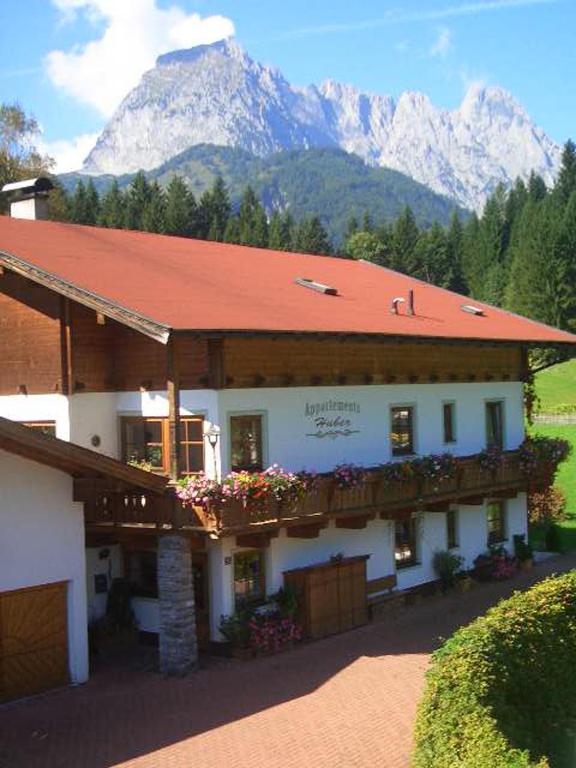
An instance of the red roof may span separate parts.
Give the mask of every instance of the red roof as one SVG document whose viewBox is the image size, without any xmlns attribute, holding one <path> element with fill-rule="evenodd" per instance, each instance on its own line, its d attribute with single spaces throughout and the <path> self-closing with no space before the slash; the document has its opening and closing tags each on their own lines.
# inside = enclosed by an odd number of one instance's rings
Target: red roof
<svg viewBox="0 0 576 768">
<path fill-rule="evenodd" d="M 368 263 L 336 258 L 280 252 L 242 246 L 142 233 L 39 221 L 29 221 L 0 217 L 0 256 L 6 253 L 125 309 L 176 330 L 302 332 L 350 333 L 549 343 L 576 343 L 576 336 L 463 297 L 406 276 Z M 409 288 L 414 290 L 415 316 L 404 316 L 405 304 L 400 304 L 400 315 L 390 314 L 391 301 L 396 297 L 407 297 Z M 337 288 L 338 296 L 325 295 L 295 284 L 295 278 L 308 278 Z M 470 303 L 484 309 L 484 317 L 467 313 L 460 306 Z"/>
</svg>

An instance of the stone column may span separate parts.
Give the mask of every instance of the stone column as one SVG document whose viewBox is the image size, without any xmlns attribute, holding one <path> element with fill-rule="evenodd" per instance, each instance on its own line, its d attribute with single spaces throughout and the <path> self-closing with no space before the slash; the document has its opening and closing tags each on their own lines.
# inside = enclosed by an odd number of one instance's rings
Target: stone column
<svg viewBox="0 0 576 768">
<path fill-rule="evenodd" d="M 195 668 L 198 660 L 195 609 L 190 548 L 189 542 L 184 536 L 177 534 L 168 534 L 158 537 L 158 581 L 160 620 L 159 647 L 160 669 L 165 675 L 183 675 Z"/>
</svg>

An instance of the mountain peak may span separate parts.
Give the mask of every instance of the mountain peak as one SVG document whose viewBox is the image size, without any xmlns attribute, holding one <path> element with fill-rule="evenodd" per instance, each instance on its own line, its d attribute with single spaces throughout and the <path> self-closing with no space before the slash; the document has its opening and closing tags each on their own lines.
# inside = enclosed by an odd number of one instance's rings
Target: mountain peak
<svg viewBox="0 0 576 768">
<path fill-rule="evenodd" d="M 252 60 L 234 38 L 160 55 L 155 68 L 146 73 L 137 87 L 124 100 L 85 161 L 84 170 L 89 173 L 121 173 L 153 169 L 192 146 L 206 143 L 241 149 L 262 158 L 278 151 L 316 147 L 339 147 L 362 158 L 367 164 L 395 169 L 470 208 L 481 209 L 487 197 L 499 182 L 510 186 L 518 176 L 528 177 L 531 171 L 539 172 L 549 185 L 560 162 L 560 148 L 535 125 L 521 105 L 503 87 L 472 84 L 458 109 L 450 111 L 437 108 L 423 92 L 405 92 L 395 101 L 389 96 L 363 92 L 353 86 L 326 79 L 319 87 L 296 88 L 286 81 L 279 71 Z"/>
<path fill-rule="evenodd" d="M 234 38 L 227 38 L 213 43 L 200 45 L 187 49 L 183 49 L 175 50 L 159 56 L 156 60 L 156 67 L 166 66 L 174 64 L 189 64 L 197 62 L 205 56 L 212 53 L 231 58 L 241 59 L 247 55 L 244 50 Z"/>
</svg>

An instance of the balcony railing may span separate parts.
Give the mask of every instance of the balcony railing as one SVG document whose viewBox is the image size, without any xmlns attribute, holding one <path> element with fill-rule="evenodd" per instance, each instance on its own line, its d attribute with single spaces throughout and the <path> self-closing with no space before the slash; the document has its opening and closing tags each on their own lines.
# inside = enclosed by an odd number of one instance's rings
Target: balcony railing
<svg viewBox="0 0 576 768">
<path fill-rule="evenodd" d="M 266 529 L 297 521 L 308 522 L 321 521 L 331 517 L 340 518 L 376 514 L 387 519 L 394 519 L 418 509 L 441 509 L 445 503 L 481 503 L 487 497 L 501 495 L 514 496 L 517 492 L 546 485 L 554 469 L 542 463 L 528 478 L 521 468 L 519 452 L 511 451 L 503 454 L 500 466 L 494 470 L 486 470 L 481 467 L 477 455 L 457 459 L 457 470 L 455 476 L 446 480 L 412 478 L 400 480 L 388 480 L 381 468 L 367 469 L 362 482 L 356 488 L 338 489 L 332 474 L 319 476 L 313 491 L 297 502 L 289 504 L 270 502 L 244 504 L 236 498 L 207 508 L 182 506 L 171 488 L 164 496 L 141 493 L 109 493 L 85 500 L 85 521 L 90 525 L 142 526 L 159 528 L 176 527 L 201 529 L 222 534 Z"/>
<path fill-rule="evenodd" d="M 434 479 L 418 479 L 388 480 L 381 469 L 367 470 L 363 481 L 358 486 L 348 489 L 338 489 L 332 475 L 319 477 L 315 490 L 296 503 L 286 504 L 274 502 L 244 505 L 240 500 L 233 499 L 209 508 L 194 507 L 196 514 L 206 528 L 221 533 L 232 533 L 285 524 L 289 521 L 311 521 L 315 518 L 360 516 L 364 514 L 379 514 L 382 518 L 393 519 L 416 509 L 440 508 L 443 502 L 480 503 L 487 497 L 501 495 L 513 495 L 530 487 L 544 486 L 550 479 L 551 469 L 543 464 L 529 479 L 521 469 L 519 452 L 512 451 L 503 453 L 501 465 L 496 470 L 484 470 L 475 455 L 458 459 L 457 472 L 453 478 L 441 481 Z"/>
</svg>

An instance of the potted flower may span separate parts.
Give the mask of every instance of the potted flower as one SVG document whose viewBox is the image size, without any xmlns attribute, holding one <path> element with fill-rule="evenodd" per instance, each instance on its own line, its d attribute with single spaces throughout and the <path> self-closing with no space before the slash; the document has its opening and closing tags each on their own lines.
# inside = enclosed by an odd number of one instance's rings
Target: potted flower
<svg viewBox="0 0 576 768">
<path fill-rule="evenodd" d="M 513 536 L 515 557 L 521 570 L 530 570 L 533 565 L 533 549 L 531 545 L 525 541 L 525 534 L 517 534 Z"/>
<path fill-rule="evenodd" d="M 464 561 L 464 558 L 448 550 L 444 550 L 435 552 L 433 559 L 433 568 L 441 583 L 441 588 L 444 593 L 455 586 L 458 574 Z"/>
</svg>

